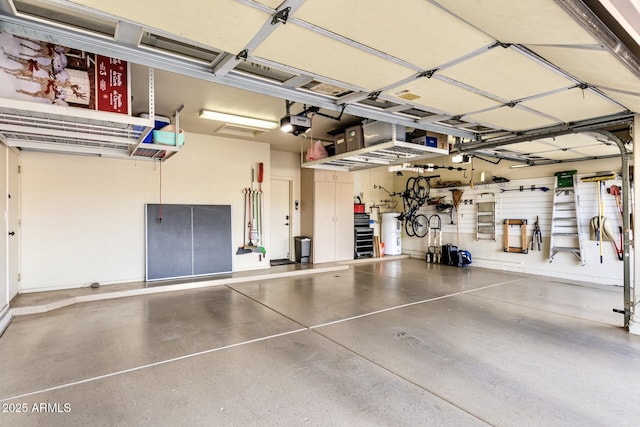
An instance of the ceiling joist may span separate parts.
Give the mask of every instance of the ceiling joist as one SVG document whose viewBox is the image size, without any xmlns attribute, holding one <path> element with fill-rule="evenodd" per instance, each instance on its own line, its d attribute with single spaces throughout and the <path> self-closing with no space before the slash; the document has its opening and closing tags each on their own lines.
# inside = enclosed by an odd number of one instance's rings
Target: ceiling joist
<svg viewBox="0 0 640 427">
<path fill-rule="evenodd" d="M 537 0 L 533 2 L 498 1 L 464 5 L 455 0 L 406 0 L 400 7 L 385 0 L 368 0 L 366 9 L 338 0 L 318 2 L 299 0 L 220 0 L 207 6 L 221 25 L 198 25 L 204 18 L 193 0 L 187 0 L 178 13 L 170 4 L 158 4 L 156 13 L 149 15 L 142 6 L 126 0 L 77 0 L 73 2 L 22 0 L 0 0 L 0 30 L 114 57 L 206 81 L 347 114 L 445 134 L 473 142 L 456 145 L 456 150 L 482 150 L 536 137 L 575 132 L 582 127 L 594 129 L 621 122 L 640 110 L 640 60 L 579 0 Z M 113 34 L 92 32 L 73 24 L 77 21 L 114 25 Z M 391 38 L 372 24 L 377 22 L 400 22 Z M 144 43 L 148 33 L 163 38 L 154 47 Z"/>
</svg>

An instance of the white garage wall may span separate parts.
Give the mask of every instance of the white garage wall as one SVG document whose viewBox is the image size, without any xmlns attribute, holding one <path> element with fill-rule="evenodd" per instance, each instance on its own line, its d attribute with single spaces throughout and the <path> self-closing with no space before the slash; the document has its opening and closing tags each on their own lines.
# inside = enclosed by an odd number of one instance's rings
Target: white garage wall
<svg viewBox="0 0 640 427">
<path fill-rule="evenodd" d="M 95 281 L 105 284 L 144 280 L 144 204 L 160 202 L 160 164 L 155 162 L 29 152 L 22 153 L 22 292 L 79 287 Z M 243 203 L 242 189 L 251 185 L 251 165 L 263 162 L 267 178 L 270 172 L 270 153 L 268 144 L 226 139 L 195 134 L 186 134 L 186 143 L 181 151 L 162 165 L 162 203 L 227 204 L 232 206 L 233 266 L 234 271 L 269 267 L 269 260 L 263 256 L 261 261 L 257 253 L 235 255 L 236 248 L 242 244 L 243 226 L 241 222 Z M 269 224 L 269 182 L 263 182 L 265 223 Z M 269 241 L 267 229 L 264 240 Z"/>
<path fill-rule="evenodd" d="M 387 206 L 386 200 L 390 200 L 388 194 L 384 189 L 392 192 L 394 184 L 393 174 L 388 172 L 386 168 L 376 168 L 354 172 L 354 196 L 360 196 L 362 201 L 366 206 L 367 211 L 372 206 Z"/>
</svg>

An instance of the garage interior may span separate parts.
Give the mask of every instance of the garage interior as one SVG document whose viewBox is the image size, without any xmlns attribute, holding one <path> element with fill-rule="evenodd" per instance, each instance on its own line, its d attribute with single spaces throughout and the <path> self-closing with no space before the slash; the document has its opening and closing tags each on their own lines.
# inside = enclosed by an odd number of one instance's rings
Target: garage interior
<svg viewBox="0 0 640 427">
<path fill-rule="evenodd" d="M 384 1 L 248 0 L 189 1 L 182 7 L 154 2 L 4 0 L 0 2 L 0 117 L 2 212 L 0 331 L 2 421 L 17 425 L 140 424 L 491 425 L 635 425 L 639 417 L 640 385 L 632 373 L 640 369 L 634 240 L 638 194 L 633 181 L 635 131 L 640 102 L 640 9 L 634 2 L 565 0 L 503 1 L 408 0 L 394 5 Z M 55 71 L 56 45 L 65 47 L 65 63 L 88 53 L 126 62 L 127 110 L 123 114 L 79 108 L 69 99 L 58 78 L 35 78 L 41 53 Z M 446 243 L 472 254 L 470 266 L 444 265 Z M 571 233 L 561 230 L 558 210 L 570 204 Z M 172 130 L 156 133 L 165 118 Z M 296 125 L 288 134 L 279 128 L 288 122 Z M 154 138 L 168 135 L 174 143 L 164 144 Z"/>
</svg>

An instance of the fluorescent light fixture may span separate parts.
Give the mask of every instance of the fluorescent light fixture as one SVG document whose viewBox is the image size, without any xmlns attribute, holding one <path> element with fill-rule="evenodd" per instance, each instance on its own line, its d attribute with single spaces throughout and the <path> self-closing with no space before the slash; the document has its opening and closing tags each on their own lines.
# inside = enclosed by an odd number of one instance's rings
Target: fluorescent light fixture
<svg viewBox="0 0 640 427">
<path fill-rule="evenodd" d="M 518 168 L 528 167 L 532 165 L 528 163 L 518 163 L 520 164 L 515 164 L 510 166 L 511 169 Z"/>
<path fill-rule="evenodd" d="M 223 122 L 251 128 L 264 129 L 274 129 L 278 127 L 278 123 L 274 121 L 265 120 L 248 117 L 225 113 L 203 109 L 200 112 L 199 117 L 201 118 Z"/>
</svg>

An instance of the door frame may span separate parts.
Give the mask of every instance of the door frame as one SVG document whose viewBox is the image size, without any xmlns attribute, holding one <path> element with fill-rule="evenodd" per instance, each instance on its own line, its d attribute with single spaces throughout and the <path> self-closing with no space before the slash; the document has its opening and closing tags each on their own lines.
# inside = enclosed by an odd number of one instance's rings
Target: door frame
<svg viewBox="0 0 640 427">
<path fill-rule="evenodd" d="M 294 258 L 293 247 L 293 236 L 294 224 L 293 207 L 294 193 L 293 195 L 294 178 L 290 177 L 278 176 L 270 177 L 270 181 L 282 181 L 287 182 L 288 186 L 288 192 L 289 196 L 287 214 L 289 218 L 288 237 L 288 258 L 291 262 Z M 274 207 L 273 198 L 270 197 L 270 213 L 269 211 L 270 218 L 273 218 L 273 211 Z M 273 242 L 274 236 L 274 230 L 270 230 L 270 238 Z M 270 182 L 270 188 L 274 188 L 273 187 Z"/>
<path fill-rule="evenodd" d="M 7 247 L 8 291 L 9 304 L 17 296 L 20 291 L 21 271 L 21 244 L 22 240 L 21 215 L 21 173 L 20 169 L 21 159 L 20 152 L 14 147 L 8 147 L 7 158 L 7 193 L 11 195 L 7 200 L 7 214 L 8 212 L 7 225 L 8 231 L 14 231 L 15 235 L 8 239 Z"/>
<path fill-rule="evenodd" d="M 3 199 L 0 203 L 0 243 L 1 247 L 0 254 L 0 319 L 3 319 L 3 315 L 8 311 L 10 299 L 9 296 L 9 245 L 8 241 L 9 223 L 8 212 L 9 208 L 8 199 L 8 191 L 9 185 L 8 181 L 9 173 L 9 151 L 3 140 L 0 140 L 0 163 L 2 172 L 0 178 L 0 195 Z M 0 328 L 0 333 L 2 332 L 2 328 Z"/>
</svg>

